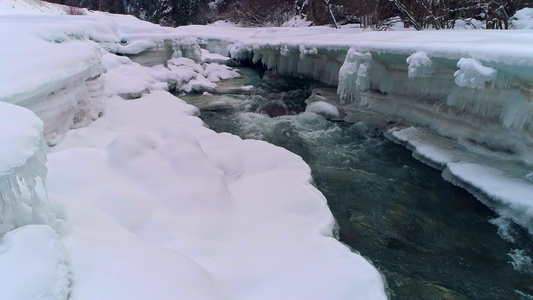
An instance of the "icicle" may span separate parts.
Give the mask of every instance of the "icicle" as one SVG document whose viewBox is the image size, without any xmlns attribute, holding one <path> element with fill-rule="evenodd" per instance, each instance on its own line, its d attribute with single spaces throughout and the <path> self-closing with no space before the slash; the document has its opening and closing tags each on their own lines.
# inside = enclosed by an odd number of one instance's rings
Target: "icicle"
<svg viewBox="0 0 533 300">
<path fill-rule="evenodd" d="M 45 165 L 46 161 L 46 145 L 44 141 L 42 120 L 28 110 L 20 107 L 0 102 L 0 118 L 7 123 L 0 135 L 0 144 L 4 145 L 0 159 L 0 236 L 15 228 L 30 224 L 47 224 L 58 230 L 60 226 L 49 206 L 48 200 L 44 186 L 47 170 Z"/>
<path fill-rule="evenodd" d="M 368 90 L 370 87 L 369 71 L 372 58 L 371 53 L 362 53 L 358 52 L 352 47 L 348 52 L 344 63 L 339 72 L 338 94 L 340 95 L 341 100 L 351 100 L 355 99 L 358 92 Z"/>
<path fill-rule="evenodd" d="M 191 37 L 183 38 L 171 41 L 165 41 L 166 43 L 170 43 L 173 51 L 172 58 L 177 58 L 182 57 L 189 58 L 193 60 L 197 63 L 201 63 L 202 59 L 201 49 L 195 38 Z"/>
</svg>

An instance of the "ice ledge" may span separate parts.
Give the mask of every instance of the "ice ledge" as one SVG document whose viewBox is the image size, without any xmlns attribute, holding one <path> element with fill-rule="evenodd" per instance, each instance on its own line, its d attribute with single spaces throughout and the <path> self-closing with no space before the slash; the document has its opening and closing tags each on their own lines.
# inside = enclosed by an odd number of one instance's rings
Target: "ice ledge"
<svg viewBox="0 0 533 300">
<path fill-rule="evenodd" d="M 391 140 L 404 145 L 413 151 L 413 156 L 419 160 L 436 168 L 443 170 L 443 178 L 467 190 L 476 196 L 479 200 L 505 218 L 510 218 L 533 233 L 533 182 L 529 180 L 529 175 L 533 168 L 509 161 L 491 160 L 490 158 L 476 155 L 455 141 L 434 134 L 423 128 L 418 127 L 396 128 L 388 129 L 388 136 Z"/>
<path fill-rule="evenodd" d="M 0 151 L 0 236 L 13 229 L 29 224 L 49 224 L 59 229 L 59 224 L 55 218 L 49 206 L 44 184 L 47 172 L 46 165 L 46 147 L 43 134 L 43 123 L 37 116 L 27 109 L 6 103 L 0 102 L 0 118 L 4 124 L 0 134 L 0 143 L 2 147 Z"/>
</svg>

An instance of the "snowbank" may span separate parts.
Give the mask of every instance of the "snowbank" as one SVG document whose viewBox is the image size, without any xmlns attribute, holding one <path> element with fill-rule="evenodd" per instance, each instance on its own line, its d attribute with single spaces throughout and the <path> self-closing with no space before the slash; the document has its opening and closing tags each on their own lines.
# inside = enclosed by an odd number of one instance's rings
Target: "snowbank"
<svg viewBox="0 0 533 300">
<path fill-rule="evenodd" d="M 52 198 L 64 206 L 73 233 L 63 240 L 71 256 L 72 277 L 77 283 L 73 293 L 78 299 L 91 299 L 96 290 L 100 299 L 156 297 L 160 299 L 190 298 L 207 299 L 385 299 L 382 278 L 368 262 L 333 239 L 334 220 L 322 194 L 311 185 L 310 169 L 299 157 L 283 149 L 259 141 L 243 140 L 229 134 L 218 134 L 206 128 L 197 116 L 198 110 L 165 91 L 143 84 L 149 91 L 134 100 L 123 101 L 117 94 L 138 91 L 137 85 L 121 85 L 117 83 L 107 87 L 104 115 L 87 127 L 69 131 L 49 156 L 48 190 Z M 127 75 L 127 82 L 153 82 L 162 69 L 141 66 L 124 57 L 107 54 L 104 58 L 107 73 L 102 77 L 110 84 Z M 205 69 L 187 58 L 174 58 L 169 63 L 169 73 L 177 66 L 186 66 L 199 72 L 229 70 L 222 66 L 207 64 Z M 169 79 L 163 76 L 160 82 Z"/>
<path fill-rule="evenodd" d="M 512 24 L 515 29 L 522 29 L 529 30 L 533 29 L 533 8 L 523 8 L 515 13 L 515 14 L 512 18 Z"/>
<path fill-rule="evenodd" d="M 3 0 L 0 4 L 0 15 L 17 14 L 17 15 L 24 14 L 29 14 L 33 15 L 40 14 L 55 14 L 62 15 L 66 14 L 65 6 L 54 4 L 47 2 L 39 0 Z"/>
<path fill-rule="evenodd" d="M 26 106 L 39 113 L 50 133 L 63 133 L 70 127 L 74 114 L 82 107 L 90 112 L 94 101 L 104 109 L 103 116 L 86 127 L 68 131 L 49 157 L 48 189 L 54 203 L 60 203 L 71 232 L 61 239 L 68 254 L 73 286 L 70 294 L 78 299 L 156 298 L 161 299 L 322 299 L 332 297 L 338 299 L 384 299 L 383 282 L 376 270 L 365 260 L 337 242 L 332 236 L 334 221 L 324 198 L 311 184 L 310 170 L 300 158 L 284 150 L 261 142 L 241 140 L 229 135 L 219 135 L 205 127 L 197 117 L 198 111 L 165 91 L 169 89 L 200 90 L 214 89 L 217 81 L 240 75 L 230 68 L 212 63 L 222 59 L 204 51 L 204 65 L 196 42 L 176 31 L 141 22 L 130 17 L 95 14 L 87 16 L 0 17 L 3 32 L 12 32 L 13 49 L 28 49 L 21 53 L 3 53 L 0 63 L 7 66 L 14 75 L 2 77 L 1 100 Z M 129 54 L 152 51 L 155 63 L 162 59 L 166 66 L 144 67 L 127 58 L 105 52 Z M 36 286 L 44 276 L 23 281 Z M 36 70 L 24 78 L 22 70 Z M 62 282 L 50 275 L 51 281 Z M 52 126 L 59 119 L 62 125 Z"/>
</svg>

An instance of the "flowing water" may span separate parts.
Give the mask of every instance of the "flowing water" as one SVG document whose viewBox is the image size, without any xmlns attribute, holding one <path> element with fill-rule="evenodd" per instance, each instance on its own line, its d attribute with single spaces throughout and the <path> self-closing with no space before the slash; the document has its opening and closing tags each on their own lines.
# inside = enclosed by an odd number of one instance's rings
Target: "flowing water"
<svg viewBox="0 0 533 300">
<path fill-rule="evenodd" d="M 260 139 L 285 148 L 299 155 L 310 165 L 317 188 L 327 197 L 329 205 L 339 225 L 339 239 L 371 261 L 386 278 L 390 299 L 533 299 L 533 270 L 531 263 L 533 240 L 526 231 L 509 221 L 499 217 L 467 192 L 443 180 L 439 171 L 431 168 L 414 159 L 409 150 L 386 139 L 378 120 L 367 117 L 367 122 L 352 123 L 331 121 L 315 114 L 305 113 L 305 100 L 310 94 L 309 83 L 303 80 L 265 76 L 259 71 L 242 68 L 243 77 L 222 83 L 221 86 L 253 84 L 255 88 L 253 95 L 226 94 L 212 95 L 179 95 L 182 99 L 201 108 L 203 121 L 216 132 L 229 132 L 244 138 Z"/>
</svg>

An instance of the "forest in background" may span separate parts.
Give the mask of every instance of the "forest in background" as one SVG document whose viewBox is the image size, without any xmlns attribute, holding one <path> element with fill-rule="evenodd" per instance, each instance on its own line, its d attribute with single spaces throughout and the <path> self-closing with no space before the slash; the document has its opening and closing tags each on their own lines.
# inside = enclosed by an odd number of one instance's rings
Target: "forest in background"
<svg viewBox="0 0 533 300">
<path fill-rule="evenodd" d="M 47 0 L 51 2 L 121 14 L 131 14 L 141 19 L 167 26 L 176 26 L 192 24 L 206 24 L 221 20 L 226 20 L 246 26 L 280 26 L 295 17 L 307 20 L 313 25 L 330 25 L 359 24 L 363 27 L 385 30 L 401 20 L 405 27 L 411 27 L 418 30 L 429 29 L 446 29 L 453 28 L 459 23 L 489 29 L 511 29 L 511 18 L 517 10 L 527 7 L 533 7 L 533 0 L 266 0 L 110 0 Z"/>
</svg>

